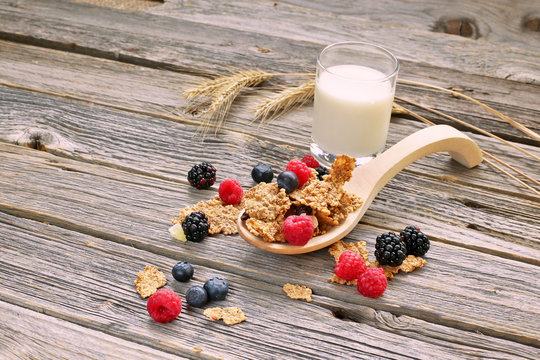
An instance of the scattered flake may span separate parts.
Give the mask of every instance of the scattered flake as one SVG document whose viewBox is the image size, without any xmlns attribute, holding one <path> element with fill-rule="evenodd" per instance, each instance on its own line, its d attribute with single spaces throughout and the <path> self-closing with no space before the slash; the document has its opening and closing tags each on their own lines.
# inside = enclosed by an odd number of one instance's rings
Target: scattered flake
<svg viewBox="0 0 540 360">
<path fill-rule="evenodd" d="M 232 325 L 240 323 L 248 319 L 247 318 L 244 313 L 240 308 L 232 307 L 227 307 L 225 308 L 209 308 L 205 310 L 203 314 L 209 318 L 213 320 L 219 320 L 223 319 L 224 323 L 227 325 Z"/>
<path fill-rule="evenodd" d="M 281 229 L 285 218 L 282 214 L 277 220 L 273 221 L 264 221 L 253 218 L 250 218 L 245 221 L 246 226 L 250 232 L 257 236 L 262 237 L 263 240 L 269 242 L 286 242 L 283 234 Z"/>
<path fill-rule="evenodd" d="M 134 282 L 137 291 L 141 296 L 142 298 L 146 298 L 150 296 L 156 292 L 158 288 L 164 286 L 167 282 L 165 275 L 159 271 L 157 267 L 149 266 L 147 265 L 143 271 L 139 271 L 137 278 Z"/>
<path fill-rule="evenodd" d="M 374 267 L 378 267 L 383 269 L 387 278 L 392 279 L 396 273 L 397 274 L 399 270 L 406 272 L 411 272 L 418 268 L 420 268 L 427 264 L 427 261 L 421 257 L 419 257 L 412 255 L 408 255 L 400 266 L 392 267 L 385 265 L 380 265 L 376 260 L 374 264 L 373 263 Z"/>
<path fill-rule="evenodd" d="M 303 285 L 302 286 L 298 285 L 293 285 L 288 283 L 283 286 L 284 293 L 285 292 L 289 298 L 294 299 L 306 300 L 307 302 L 311 302 L 312 300 L 311 296 L 313 291 L 309 288 Z"/>
<path fill-rule="evenodd" d="M 328 279 L 328 281 L 341 284 L 344 285 L 356 285 L 357 283 L 357 279 L 356 279 L 349 281 L 346 280 L 334 274 L 331 278 Z"/>
<path fill-rule="evenodd" d="M 350 242 L 346 243 L 340 240 L 328 248 L 329 254 L 333 256 L 336 262 L 338 261 L 340 256 L 343 252 L 348 250 L 353 251 L 359 254 L 365 261 L 367 266 L 369 266 L 369 259 L 368 261 L 369 252 L 366 246 L 366 242 L 362 241 L 354 242 Z"/>
<path fill-rule="evenodd" d="M 202 349 L 198 347 L 194 347 L 193 350 L 195 353 L 200 354 L 202 351 Z"/>
<path fill-rule="evenodd" d="M 291 206 L 291 202 L 287 195 L 283 189 L 279 189 L 277 183 L 260 183 L 246 192 L 243 199 L 243 204 L 246 210 L 246 214 L 253 218 L 264 221 L 274 221 L 287 212 Z"/>
<path fill-rule="evenodd" d="M 210 227 L 209 232 L 211 234 L 223 233 L 224 234 L 235 234 L 238 232 L 237 227 L 237 220 L 240 213 L 243 208 L 242 201 L 240 204 L 232 205 L 227 205 L 216 195 L 214 199 L 206 201 L 202 201 L 190 207 L 187 207 L 182 210 L 179 215 L 171 221 L 176 224 L 181 224 L 188 215 L 195 211 L 201 211 L 205 213 L 209 220 Z"/>
</svg>

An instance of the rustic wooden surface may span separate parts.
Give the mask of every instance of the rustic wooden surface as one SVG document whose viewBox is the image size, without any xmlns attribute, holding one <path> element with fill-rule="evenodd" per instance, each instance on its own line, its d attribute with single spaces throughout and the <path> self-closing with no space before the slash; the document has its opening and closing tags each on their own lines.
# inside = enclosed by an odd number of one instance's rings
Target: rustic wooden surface
<svg viewBox="0 0 540 360">
<path fill-rule="evenodd" d="M 179 243 L 168 235 L 169 220 L 183 207 L 215 196 L 217 187 L 195 192 L 184 179 L 191 165 L 206 159 L 217 165 L 220 180 L 235 176 L 246 189 L 253 185 L 248 172 L 257 162 L 265 162 L 277 169 L 308 151 L 311 106 L 307 106 L 261 128 L 253 123 L 253 109 L 261 97 L 274 94 L 277 80 L 237 100 L 222 130 L 202 142 L 195 136 L 200 119 L 185 113 L 185 101 L 179 94 L 211 74 L 237 68 L 256 68 L 280 72 L 313 71 L 316 54 L 329 42 L 361 38 L 386 45 L 403 61 L 399 77 L 463 90 L 540 133 L 540 34 L 538 24 L 540 5 L 537 1 L 457 1 L 447 4 L 429 0 L 341 1 L 238 1 L 227 2 L 171 0 L 143 11 L 133 12 L 68 1 L 0 0 L 0 358 L 248 358 L 537 359 L 540 345 L 540 198 L 484 163 L 472 170 L 463 169 L 445 154 L 430 155 L 406 168 L 384 188 L 347 241 L 364 240 L 372 250 L 377 233 L 399 230 L 410 223 L 418 224 L 433 240 L 426 268 L 392 279 L 384 296 L 376 300 L 361 297 L 354 288 L 329 283 L 333 262 L 326 249 L 294 257 L 259 252 L 236 236 L 212 236 L 199 243 Z M 219 306 L 242 306 L 249 321 L 232 327 L 209 321 L 200 310 L 185 306 L 180 319 L 168 324 L 155 324 L 146 313 L 146 302 L 134 291 L 133 280 L 145 264 L 156 265 L 166 273 L 168 285 L 183 297 L 188 287 L 216 275 L 228 278 L 232 292 Z M 477 106 L 431 89 L 399 85 L 397 95 L 440 110 L 490 131 L 539 156 L 539 143 Z M 535 160 L 495 140 L 458 125 L 484 149 L 540 181 L 540 165 Z M 389 145 L 426 125 L 409 118 L 393 117 L 390 130 Z M 287 282 L 305 284 L 314 290 L 312 304 L 288 299 L 280 288 Z M 186 285 L 173 281 L 170 269 L 179 260 L 191 261 L 196 267 L 195 279 Z M 450 123 L 423 111 L 414 109 L 437 123 Z"/>
</svg>

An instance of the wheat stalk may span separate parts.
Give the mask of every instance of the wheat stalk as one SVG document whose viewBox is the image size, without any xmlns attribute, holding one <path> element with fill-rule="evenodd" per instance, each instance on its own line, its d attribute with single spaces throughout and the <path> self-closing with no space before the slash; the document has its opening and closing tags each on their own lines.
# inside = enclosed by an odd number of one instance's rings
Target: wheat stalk
<svg viewBox="0 0 540 360">
<path fill-rule="evenodd" d="M 478 127 L 461 120 L 454 117 L 420 104 L 398 97 L 394 97 L 399 100 L 428 111 L 451 120 L 468 127 L 487 136 L 491 137 L 498 140 L 503 143 L 533 158 L 536 160 L 540 161 L 540 157 L 539 157 L 520 147 L 489 132 Z"/>
<path fill-rule="evenodd" d="M 258 120 L 262 122 L 266 121 L 270 121 L 281 116 L 290 111 L 307 103 L 313 99 L 315 88 L 315 80 L 312 79 L 296 87 L 288 88 L 261 102 L 255 109 L 255 120 Z"/>
<path fill-rule="evenodd" d="M 491 154 L 486 151 L 481 149 L 482 153 L 486 156 L 494 160 L 500 164 L 510 169 L 516 173 L 522 176 L 537 185 L 540 185 L 540 182 L 537 181 L 524 173 Z M 484 158 L 483 161 L 487 163 L 504 174 L 508 176 L 537 195 L 540 196 L 540 192 L 535 189 L 521 180 L 509 173 L 488 159 Z M 393 106 L 393 113 L 394 109 L 401 114 L 407 114 L 416 118 L 429 125 L 436 125 L 433 122 L 418 114 L 413 111 L 406 108 L 398 104 L 394 103 Z"/>
<path fill-rule="evenodd" d="M 430 88 L 449 93 L 456 97 L 460 97 L 476 104 L 487 110 L 493 114 L 506 121 L 514 127 L 536 140 L 540 141 L 540 135 L 525 126 L 514 120 L 494 109 L 475 99 L 471 97 L 456 91 L 429 84 L 421 83 L 419 82 L 401 79 L 398 79 L 399 84 L 400 83 L 419 86 Z"/>
</svg>

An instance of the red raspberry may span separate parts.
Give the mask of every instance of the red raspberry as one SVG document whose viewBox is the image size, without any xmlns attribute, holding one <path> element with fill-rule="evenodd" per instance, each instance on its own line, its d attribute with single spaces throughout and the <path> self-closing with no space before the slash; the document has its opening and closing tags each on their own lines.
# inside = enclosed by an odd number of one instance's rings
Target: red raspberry
<svg viewBox="0 0 540 360">
<path fill-rule="evenodd" d="M 305 163 L 308 167 L 316 169 L 316 168 L 320 167 L 320 165 L 318 161 L 311 155 L 307 155 L 303 157 L 301 161 Z"/>
<path fill-rule="evenodd" d="M 339 260 L 335 265 L 334 271 L 336 275 L 343 279 L 348 281 L 356 279 L 367 269 L 366 265 L 362 257 L 358 253 L 351 251 L 344 251 L 340 256 Z"/>
<path fill-rule="evenodd" d="M 384 273 L 384 270 L 380 268 L 369 268 L 364 272 L 362 273 L 358 279 L 357 286 L 358 291 L 364 296 L 368 297 L 377 298 L 383 294 L 387 286 L 387 279 Z"/>
<path fill-rule="evenodd" d="M 314 228 L 314 224 L 312 219 L 308 216 L 302 215 L 303 216 L 289 215 L 285 220 L 282 226 L 282 231 L 286 240 L 292 245 L 303 246 L 309 241 L 313 234 Z"/>
<path fill-rule="evenodd" d="M 303 186 L 308 180 L 311 176 L 312 175 L 311 170 L 306 164 L 301 161 L 297 159 L 290 160 L 286 168 L 286 171 L 290 171 L 294 172 L 297 176 L 299 181 L 299 188 Z"/>
<path fill-rule="evenodd" d="M 149 299 L 147 303 L 147 311 L 154 321 L 162 323 L 170 322 L 176 318 L 180 314 L 182 307 L 182 302 L 180 297 L 171 289 L 160 289 L 153 294 Z"/>
<path fill-rule="evenodd" d="M 226 179 L 220 184 L 219 189 L 219 195 L 222 201 L 230 205 L 234 204 L 238 204 L 241 200 L 243 195 L 243 190 L 238 180 L 234 179 Z"/>
</svg>

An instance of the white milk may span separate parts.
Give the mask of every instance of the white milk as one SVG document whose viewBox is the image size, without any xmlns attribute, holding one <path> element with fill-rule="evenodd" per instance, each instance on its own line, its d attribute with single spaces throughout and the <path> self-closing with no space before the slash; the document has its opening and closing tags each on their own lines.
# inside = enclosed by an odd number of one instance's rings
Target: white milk
<svg viewBox="0 0 540 360">
<path fill-rule="evenodd" d="M 382 150 L 386 141 L 393 100 L 393 87 L 390 81 L 375 81 L 386 77 L 383 73 L 367 67 L 356 65 L 339 65 L 330 67 L 325 71 L 321 71 L 316 82 L 312 135 L 313 141 L 326 152 L 336 155 L 341 154 L 346 154 L 356 158 L 376 154 Z"/>
</svg>

